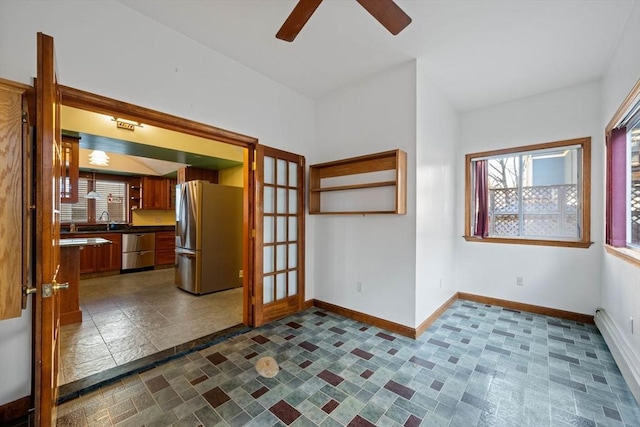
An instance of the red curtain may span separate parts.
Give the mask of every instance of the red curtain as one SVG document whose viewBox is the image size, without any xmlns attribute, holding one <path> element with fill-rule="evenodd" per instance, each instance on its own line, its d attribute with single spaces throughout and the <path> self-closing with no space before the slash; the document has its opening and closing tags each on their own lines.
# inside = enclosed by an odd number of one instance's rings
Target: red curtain
<svg viewBox="0 0 640 427">
<path fill-rule="evenodd" d="M 607 189 L 606 200 L 606 243 L 616 247 L 626 247 L 626 229 L 627 223 L 626 212 L 627 208 L 626 204 L 627 188 L 626 182 L 627 174 L 627 165 L 626 128 L 613 129 L 607 140 L 606 144 L 607 152 L 607 181 L 606 185 Z"/>
<path fill-rule="evenodd" d="M 474 169 L 475 187 L 474 191 L 475 209 L 474 236 L 483 238 L 488 236 L 489 226 L 489 213 L 488 198 L 489 194 L 488 175 L 488 160 L 479 160 L 474 162 Z"/>
</svg>

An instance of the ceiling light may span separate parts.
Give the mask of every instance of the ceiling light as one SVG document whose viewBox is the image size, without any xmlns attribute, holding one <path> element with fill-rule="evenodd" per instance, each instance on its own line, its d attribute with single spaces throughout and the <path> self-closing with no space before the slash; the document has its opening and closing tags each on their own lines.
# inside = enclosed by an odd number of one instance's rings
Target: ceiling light
<svg viewBox="0 0 640 427">
<path fill-rule="evenodd" d="M 89 155 L 89 164 L 99 166 L 108 166 L 110 157 L 103 151 L 99 150 L 93 150 Z"/>
<path fill-rule="evenodd" d="M 118 128 L 133 131 L 135 131 L 135 127 L 143 127 L 141 123 L 139 122 L 113 117 L 111 120 L 116 122 L 117 129 Z"/>
</svg>

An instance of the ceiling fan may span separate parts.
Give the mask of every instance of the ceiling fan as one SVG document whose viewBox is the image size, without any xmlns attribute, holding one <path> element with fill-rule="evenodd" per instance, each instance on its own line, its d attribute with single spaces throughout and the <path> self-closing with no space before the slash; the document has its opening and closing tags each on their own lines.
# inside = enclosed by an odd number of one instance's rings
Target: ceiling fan
<svg viewBox="0 0 640 427">
<path fill-rule="evenodd" d="M 411 18 L 392 0 L 355 0 L 365 9 L 389 31 L 395 36 L 411 23 Z M 293 41 L 322 1 L 323 0 L 299 0 L 297 4 L 276 35 L 276 38 L 289 42 Z"/>
</svg>

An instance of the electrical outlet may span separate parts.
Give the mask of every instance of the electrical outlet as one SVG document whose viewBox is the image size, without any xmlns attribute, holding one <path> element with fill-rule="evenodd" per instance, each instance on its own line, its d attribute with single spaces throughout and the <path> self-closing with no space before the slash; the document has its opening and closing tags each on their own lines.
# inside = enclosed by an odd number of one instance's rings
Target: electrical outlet
<svg viewBox="0 0 640 427">
<path fill-rule="evenodd" d="M 243 278 L 243 270 L 241 270 L 243 269 L 239 270 L 239 276 L 237 277 L 242 278 Z"/>
<path fill-rule="evenodd" d="M 519 286 L 524 286 L 524 278 L 519 276 L 517 277 L 516 278 L 516 285 Z"/>
<path fill-rule="evenodd" d="M 363 291 L 363 286 L 362 282 L 357 282 L 357 291 L 358 293 L 362 293 Z"/>
</svg>

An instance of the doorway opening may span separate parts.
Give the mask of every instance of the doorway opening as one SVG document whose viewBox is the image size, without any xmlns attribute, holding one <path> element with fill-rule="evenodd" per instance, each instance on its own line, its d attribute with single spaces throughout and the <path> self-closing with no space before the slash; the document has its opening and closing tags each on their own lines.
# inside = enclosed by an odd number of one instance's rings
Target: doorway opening
<svg viewBox="0 0 640 427">
<path fill-rule="evenodd" d="M 190 167 L 197 163 L 199 169 L 207 169 L 207 164 L 215 164 L 210 170 L 224 170 L 221 184 L 238 186 L 243 189 L 242 238 L 242 268 L 239 273 L 241 286 L 209 294 L 195 295 L 178 289 L 175 284 L 175 264 L 137 270 L 123 274 L 119 271 L 99 274 L 84 274 L 80 282 L 80 306 L 83 310 L 83 322 L 63 326 L 61 333 L 61 384 L 86 383 L 88 378 L 105 379 L 99 373 L 112 369 L 115 375 L 123 374 L 117 368 L 127 364 L 135 368 L 136 362 L 159 354 L 162 359 L 170 353 L 183 352 L 225 333 L 235 333 L 253 323 L 250 302 L 253 264 L 250 241 L 253 213 L 253 169 L 255 139 L 156 112 L 61 86 L 63 108 L 62 115 L 63 128 L 76 132 L 82 132 L 82 126 L 65 125 L 65 111 L 76 110 L 104 118 L 123 117 L 143 123 L 158 139 L 141 148 L 156 168 L 170 156 L 175 156 L 170 161 Z M 170 209 L 139 209 L 131 212 L 126 222 L 107 221 L 105 232 L 115 233 L 143 228 L 160 232 L 175 232 L 175 212 Z M 100 137 L 107 140 L 106 146 L 119 149 L 115 156 L 140 154 L 141 141 L 123 142 L 120 147 L 106 135 L 94 135 L 86 149 L 98 150 Z M 99 169 L 100 174 L 123 177 L 143 174 L 114 169 Z M 167 146 L 159 135 L 163 131 L 181 135 L 185 138 Z M 90 231 L 93 225 L 101 228 L 103 224 L 74 224 L 75 232 Z M 210 146 L 224 146 L 221 154 L 213 153 Z M 95 180 L 96 168 L 80 168 L 92 172 Z M 71 225 L 68 221 L 62 228 L 67 231 Z M 165 179 L 176 178 L 170 174 L 164 174 Z M 126 193 L 127 200 L 137 196 Z M 224 147 L 234 155 L 224 154 Z"/>
</svg>

